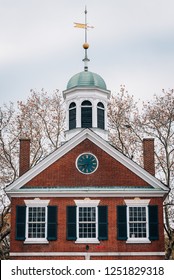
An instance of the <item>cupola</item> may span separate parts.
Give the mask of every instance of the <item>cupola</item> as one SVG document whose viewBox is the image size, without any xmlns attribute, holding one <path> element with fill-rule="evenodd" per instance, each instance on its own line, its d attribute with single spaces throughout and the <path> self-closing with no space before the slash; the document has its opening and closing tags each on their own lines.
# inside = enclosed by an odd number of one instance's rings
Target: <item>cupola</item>
<svg viewBox="0 0 174 280">
<path fill-rule="evenodd" d="M 88 71 L 82 71 L 82 72 L 75 74 L 69 81 L 67 85 L 67 89 L 73 88 L 76 87 L 97 87 L 101 89 L 106 90 L 106 84 L 103 78 L 99 75 L 95 73 Z"/>
<path fill-rule="evenodd" d="M 87 42 L 87 30 L 89 27 L 87 24 L 87 10 L 85 10 L 85 24 L 80 24 L 85 30 L 85 42 L 83 46 L 85 53 L 85 58 L 83 59 L 84 65 L 84 71 L 76 74 L 71 77 L 67 84 L 67 87 L 63 94 L 66 106 L 66 128 L 65 135 L 67 141 L 77 134 L 84 128 L 88 128 L 92 130 L 103 138 L 103 139 L 108 140 L 107 114 L 107 106 L 110 96 L 110 92 L 107 88 L 106 84 L 103 78 L 99 75 L 88 70 L 88 64 L 90 60 L 88 58 L 88 51 L 89 45 Z"/>
</svg>

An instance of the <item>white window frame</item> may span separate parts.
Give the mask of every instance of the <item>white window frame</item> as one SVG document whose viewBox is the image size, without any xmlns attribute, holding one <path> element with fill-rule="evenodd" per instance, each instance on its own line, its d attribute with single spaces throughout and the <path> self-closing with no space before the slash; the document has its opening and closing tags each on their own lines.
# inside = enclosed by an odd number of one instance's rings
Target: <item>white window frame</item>
<svg viewBox="0 0 174 280">
<path fill-rule="evenodd" d="M 26 238 L 24 242 L 26 244 L 32 244 L 30 243 L 38 244 L 49 243 L 47 239 L 47 223 L 48 207 L 47 207 L 50 201 L 51 200 L 45 200 L 35 199 L 33 200 L 24 200 L 26 207 Z M 29 238 L 28 235 L 28 228 L 29 220 L 28 222 L 29 214 L 29 208 L 33 208 L 34 207 L 44 207 L 45 209 L 45 238 Z"/>
<path fill-rule="evenodd" d="M 83 200 L 75 200 L 76 205 L 77 207 L 76 224 L 77 234 L 77 238 L 75 242 L 76 243 L 95 243 L 99 244 L 101 242 L 98 239 L 98 207 L 100 200 L 94 200 L 87 199 Z M 96 224 L 96 237 L 94 238 L 83 238 L 79 237 L 79 208 L 81 207 L 95 207 L 96 215 L 95 226 Z"/>
<path fill-rule="evenodd" d="M 127 243 L 151 243 L 151 242 L 148 237 L 149 229 L 149 222 L 148 211 L 148 207 L 150 200 L 140 199 L 133 199 L 131 200 L 125 200 L 125 202 L 127 206 L 127 234 L 128 238 L 126 242 Z M 146 209 L 146 237 L 130 237 L 130 230 L 129 213 L 129 208 L 131 207 L 145 207 Z"/>
</svg>

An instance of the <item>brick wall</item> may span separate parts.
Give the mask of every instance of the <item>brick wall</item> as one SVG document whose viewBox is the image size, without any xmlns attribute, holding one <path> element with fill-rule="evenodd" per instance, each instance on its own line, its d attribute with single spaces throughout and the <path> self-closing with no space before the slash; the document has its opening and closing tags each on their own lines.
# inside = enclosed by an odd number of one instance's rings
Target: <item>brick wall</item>
<svg viewBox="0 0 174 280">
<path fill-rule="evenodd" d="M 39 245 L 28 245 L 23 243 L 23 241 L 19 241 L 15 240 L 15 225 L 16 205 L 24 205 L 24 198 L 12 198 L 12 220 L 11 243 L 11 252 L 89 252 L 153 252 L 164 252 L 164 244 L 163 221 L 163 213 L 162 198 L 153 198 L 150 200 L 150 204 L 154 205 L 159 205 L 158 211 L 159 219 L 159 240 L 153 241 L 149 244 L 127 244 L 126 241 L 117 240 L 117 224 L 116 205 L 124 205 L 124 198 L 95 198 L 100 200 L 100 205 L 108 205 L 108 240 L 104 241 L 100 241 L 100 244 L 88 244 L 89 250 L 87 250 L 86 246 L 87 244 L 76 244 L 75 241 L 66 241 L 66 206 L 71 205 L 75 205 L 74 200 L 80 198 L 43 198 L 45 199 L 50 199 L 50 205 L 58 205 L 58 239 L 55 241 L 51 241 L 47 244 L 41 246 Z M 147 258 L 156 259 L 156 257 L 152 256 L 150 257 L 145 257 Z M 113 259 L 117 259 L 114 256 Z M 163 258 L 162 256 L 157 258 Z"/>
<path fill-rule="evenodd" d="M 27 186 L 90 186 L 144 186 L 149 185 L 139 177 L 129 170 L 124 166 L 114 159 L 101 149 L 88 140 L 85 140 L 80 144 L 65 155 L 56 162 L 42 172 L 28 183 Z M 99 162 L 99 166 L 96 172 L 89 175 L 85 175 L 79 172 L 76 167 L 75 163 L 77 158 L 80 154 L 86 152 L 90 152 L 97 156 Z"/>
</svg>

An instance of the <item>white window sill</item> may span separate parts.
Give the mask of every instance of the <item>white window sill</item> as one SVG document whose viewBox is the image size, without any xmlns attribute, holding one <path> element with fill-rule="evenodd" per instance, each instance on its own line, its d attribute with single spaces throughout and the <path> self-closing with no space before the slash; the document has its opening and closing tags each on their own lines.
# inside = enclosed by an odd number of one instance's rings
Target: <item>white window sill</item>
<svg viewBox="0 0 174 280">
<path fill-rule="evenodd" d="M 100 241 L 99 240 L 95 238 L 90 238 L 92 239 L 88 238 L 80 238 L 76 240 L 75 243 L 84 243 L 82 244 L 87 243 L 95 244 L 93 243 L 97 244 L 100 244 Z"/>
<path fill-rule="evenodd" d="M 125 242 L 128 243 L 151 243 L 151 241 L 147 238 L 130 238 Z"/>
<path fill-rule="evenodd" d="M 26 239 L 24 242 L 24 244 L 49 244 L 48 240 L 46 239 Z"/>
</svg>

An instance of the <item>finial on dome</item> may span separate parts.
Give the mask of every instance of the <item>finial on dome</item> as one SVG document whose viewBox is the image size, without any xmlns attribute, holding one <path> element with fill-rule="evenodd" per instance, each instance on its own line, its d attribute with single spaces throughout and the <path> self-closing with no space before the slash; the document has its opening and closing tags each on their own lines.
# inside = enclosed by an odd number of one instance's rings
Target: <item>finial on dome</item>
<svg viewBox="0 0 174 280">
<path fill-rule="evenodd" d="M 89 45 L 87 41 L 88 41 L 87 38 L 87 27 L 88 29 L 87 22 L 87 8 L 85 5 L 85 13 L 84 11 L 85 15 L 85 44 L 84 42 L 83 47 L 85 51 L 85 58 L 83 59 L 84 63 L 84 71 L 88 71 L 88 63 L 90 60 L 88 59 L 88 55 L 87 51 L 89 47 Z"/>
<path fill-rule="evenodd" d="M 83 46 L 84 49 L 88 49 L 89 48 L 89 44 L 88 43 L 84 43 Z"/>
</svg>

